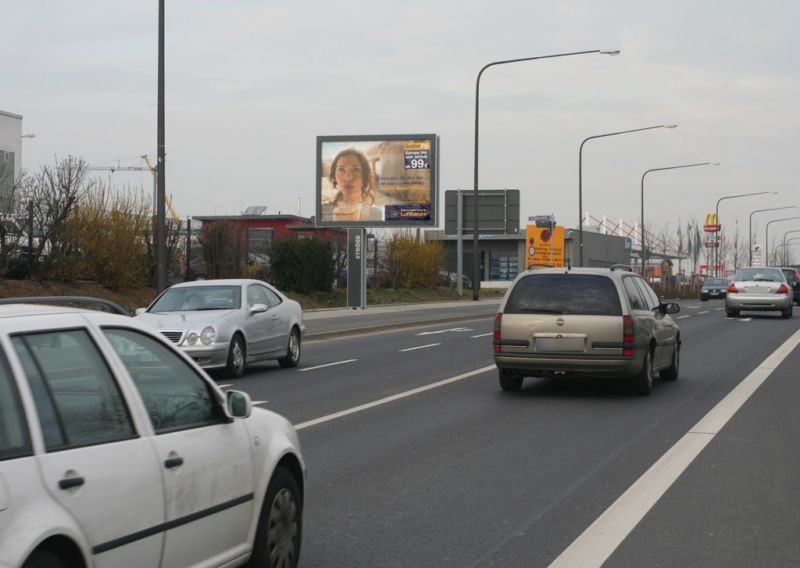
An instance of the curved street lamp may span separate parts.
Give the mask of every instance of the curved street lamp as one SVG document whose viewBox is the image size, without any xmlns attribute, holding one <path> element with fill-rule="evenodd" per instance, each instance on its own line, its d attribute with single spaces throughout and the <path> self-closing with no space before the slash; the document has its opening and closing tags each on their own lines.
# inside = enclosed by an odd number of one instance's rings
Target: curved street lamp
<svg viewBox="0 0 800 568">
<path fill-rule="evenodd" d="M 493 66 L 512 63 L 536 60 L 590 54 L 619 55 L 621 50 L 598 50 L 593 50 L 528 57 L 491 62 L 482 67 L 477 76 L 476 83 L 475 108 L 474 151 L 474 182 L 473 197 L 474 201 L 473 258 L 473 301 L 479 300 L 480 278 L 479 250 L 478 208 L 479 192 L 478 188 L 479 124 L 479 93 L 481 76 L 486 69 Z"/>
<path fill-rule="evenodd" d="M 790 230 L 792 231 L 788 231 L 784 234 L 783 243 L 783 259 L 782 264 L 785 266 L 787 263 L 786 251 L 787 243 L 787 235 L 795 233 L 800 233 L 800 230 Z"/>
<path fill-rule="evenodd" d="M 583 224 L 582 205 L 582 152 L 584 144 L 588 141 L 594 139 L 619 135 L 663 128 L 673 129 L 677 128 L 677 125 L 665 125 L 661 125 L 651 126 L 647 127 L 590 136 L 582 141 L 579 148 L 579 187 L 578 200 L 579 216 L 578 221 L 579 245 L 578 249 L 579 255 L 579 261 L 578 266 L 583 266 L 583 232 L 582 228 Z"/>
<path fill-rule="evenodd" d="M 791 208 L 796 208 L 799 206 L 794 205 L 790 206 L 787 206 L 755 210 L 750 213 L 749 220 L 749 231 L 748 235 L 749 251 L 749 265 L 752 266 L 752 251 L 753 247 L 752 232 L 752 218 L 755 213 L 770 211 L 781 210 Z"/>
<path fill-rule="evenodd" d="M 721 225 L 719 222 L 719 216 L 718 211 L 720 202 L 725 200 L 745 197 L 766 194 L 777 194 L 777 192 L 761 191 L 763 192 L 758 192 L 720 197 L 716 204 L 715 213 L 715 219 L 717 223 Z M 714 252 L 715 264 L 714 269 L 715 276 L 719 277 L 719 230 L 715 234 L 715 242 L 716 244 Z"/>
<path fill-rule="evenodd" d="M 800 216 L 796 216 L 792 217 L 772 220 L 766 223 L 766 235 L 765 239 L 766 243 L 766 251 L 765 260 L 766 258 L 765 266 L 769 266 L 769 237 L 768 239 L 769 231 L 769 225 L 773 223 L 793 220 L 800 219 Z"/>
<path fill-rule="evenodd" d="M 652 172 L 669 170 L 693 167 L 709 165 L 715 166 L 719 166 L 719 163 L 704 162 L 702 163 L 696 163 L 657 168 L 653 168 L 645 171 L 642 176 L 641 181 L 640 215 L 640 224 L 642 271 L 642 278 L 646 279 L 646 251 L 645 234 L 644 207 L 644 181 L 647 174 Z"/>
</svg>

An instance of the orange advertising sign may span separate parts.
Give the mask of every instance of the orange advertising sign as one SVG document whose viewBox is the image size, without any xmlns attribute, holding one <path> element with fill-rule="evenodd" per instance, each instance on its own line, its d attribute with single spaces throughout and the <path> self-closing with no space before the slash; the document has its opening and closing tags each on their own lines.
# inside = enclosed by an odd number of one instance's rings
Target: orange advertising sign
<svg viewBox="0 0 800 568">
<path fill-rule="evenodd" d="M 563 226 L 555 226 L 552 231 L 549 227 L 538 227 L 533 224 L 528 224 L 526 230 L 526 269 L 541 267 L 564 267 L 564 237 L 565 231 Z"/>
</svg>

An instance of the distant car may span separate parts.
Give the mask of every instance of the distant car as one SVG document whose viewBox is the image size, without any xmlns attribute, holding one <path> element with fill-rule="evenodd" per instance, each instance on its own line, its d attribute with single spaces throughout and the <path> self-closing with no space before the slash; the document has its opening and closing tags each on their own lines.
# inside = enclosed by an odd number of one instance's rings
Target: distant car
<svg viewBox="0 0 800 568">
<path fill-rule="evenodd" d="M 227 376 L 235 378 L 243 376 L 248 364 L 263 360 L 276 359 L 282 367 L 296 367 L 300 361 L 302 340 L 305 330 L 302 311 L 299 304 L 268 284 L 261 281 L 248 279 L 221 279 L 179 283 L 165 290 L 148 308 L 137 310 L 137 319 L 159 331 L 205 369 L 223 369 Z"/>
<path fill-rule="evenodd" d="M 507 293 L 495 318 L 494 335 L 494 360 L 499 372 L 500 387 L 504 390 L 519 390 L 525 376 L 556 377 L 571 375 L 614 376 L 630 381 L 635 394 L 646 395 L 650 393 L 655 375 L 659 372 L 662 379 L 672 381 L 678 379 L 681 341 L 680 330 L 669 314 L 679 313 L 679 305 L 672 303 L 663 304 L 647 283 L 628 269 L 559 268 L 527 271 L 518 276 Z"/>
<path fill-rule="evenodd" d="M 793 304 L 793 291 L 781 269 L 770 267 L 747 267 L 739 269 L 728 286 L 725 302 L 727 317 L 737 317 L 742 310 L 771 311 L 780 311 L 783 318 L 788 318 L 792 316 Z"/>
<path fill-rule="evenodd" d="M 306 471 L 295 430 L 287 419 L 261 408 L 254 408 L 247 393 L 231 390 L 223 393 L 198 366 L 155 331 L 128 316 L 40 305 L 14 304 L 0 307 L 0 566 L 29 568 L 203 566 L 296 566 L 300 550 Z"/>
<path fill-rule="evenodd" d="M 793 291 L 793 300 L 794 304 L 800 306 L 800 273 L 795 267 L 780 267 L 789 284 Z"/>
<path fill-rule="evenodd" d="M 710 278 L 706 280 L 700 289 L 700 301 L 706 301 L 710 299 L 725 298 L 727 294 L 727 289 L 729 282 L 727 279 Z"/>
</svg>

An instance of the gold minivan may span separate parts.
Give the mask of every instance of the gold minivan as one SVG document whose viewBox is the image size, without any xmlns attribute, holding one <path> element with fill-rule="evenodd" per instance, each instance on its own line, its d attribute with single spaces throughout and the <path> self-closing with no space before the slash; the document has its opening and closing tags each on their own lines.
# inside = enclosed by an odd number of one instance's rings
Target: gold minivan
<svg viewBox="0 0 800 568">
<path fill-rule="evenodd" d="M 651 391 L 654 377 L 658 374 L 664 380 L 674 381 L 678 378 L 681 340 L 679 328 L 670 315 L 680 312 L 678 304 L 661 302 L 657 295 L 645 281 L 627 268 L 556 268 L 522 272 L 516 279 L 506 294 L 495 318 L 493 339 L 494 359 L 499 371 L 500 387 L 507 391 L 519 391 L 525 376 L 552 377 L 576 375 L 601 376 L 616 376 L 630 381 L 633 393 L 647 396 Z"/>
</svg>

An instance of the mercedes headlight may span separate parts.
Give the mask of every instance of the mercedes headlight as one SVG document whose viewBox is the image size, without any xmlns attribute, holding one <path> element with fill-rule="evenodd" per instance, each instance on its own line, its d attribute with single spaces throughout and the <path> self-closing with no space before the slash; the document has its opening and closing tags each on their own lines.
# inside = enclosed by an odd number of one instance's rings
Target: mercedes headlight
<svg viewBox="0 0 800 568">
<path fill-rule="evenodd" d="M 205 345 L 209 345 L 214 342 L 216 335 L 215 329 L 209 325 L 208 327 L 204 328 L 200 334 L 200 341 Z"/>
</svg>

